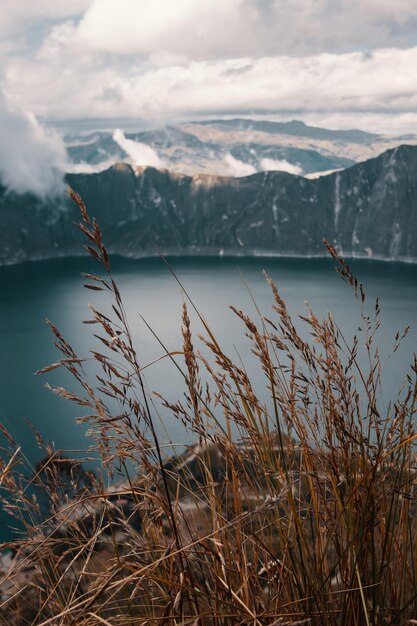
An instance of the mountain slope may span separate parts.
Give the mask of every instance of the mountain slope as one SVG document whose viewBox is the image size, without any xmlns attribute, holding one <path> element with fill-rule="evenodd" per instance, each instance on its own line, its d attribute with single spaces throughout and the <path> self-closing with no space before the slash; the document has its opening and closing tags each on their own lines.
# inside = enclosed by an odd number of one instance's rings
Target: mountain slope
<svg viewBox="0 0 417 626">
<path fill-rule="evenodd" d="M 305 174 L 344 168 L 354 164 L 355 160 L 343 156 L 343 150 L 339 144 L 335 152 L 326 145 L 324 150 L 304 138 L 282 136 L 276 133 L 270 133 L 265 130 L 258 135 L 247 125 L 243 127 L 220 124 L 204 126 L 204 139 L 199 139 L 197 135 L 202 128 L 197 125 L 187 125 L 187 132 L 179 127 L 169 126 L 154 130 L 126 134 L 125 138 L 130 142 L 134 142 L 133 148 L 124 148 L 115 140 L 112 132 L 98 132 L 82 137 L 75 137 L 67 141 L 67 151 L 71 162 L 70 171 L 88 172 L 92 169 L 103 170 L 103 163 L 107 168 L 110 162 L 144 163 L 141 145 L 149 146 L 168 170 L 193 175 L 200 173 L 234 175 L 230 168 L 230 155 L 239 161 L 240 168 L 245 172 L 245 165 L 250 165 L 250 173 L 271 169 L 290 171 L 295 170 L 299 173 Z M 301 139 L 303 143 L 302 147 L 296 147 Z M 267 128 L 268 123 L 264 122 L 262 128 Z"/>
<path fill-rule="evenodd" d="M 67 183 L 82 195 L 91 213 L 97 217 L 110 250 L 126 255 L 139 256 L 155 254 L 155 244 L 163 253 L 182 254 L 282 254 L 315 255 L 323 253 L 322 237 L 338 245 L 344 254 L 399 259 L 417 259 L 417 146 L 401 146 L 378 157 L 331 175 L 311 180 L 281 172 L 266 172 L 243 178 L 231 178 L 203 175 L 191 177 L 148 168 L 134 169 L 127 165 L 119 165 L 99 174 L 67 176 Z M 9 194 L 0 189 L 0 263 L 78 253 L 80 249 L 80 236 L 72 222 L 78 219 L 76 207 L 66 198 L 44 205 L 34 197 Z"/>
<path fill-rule="evenodd" d="M 417 137 L 412 135 L 407 138 L 380 135 L 357 130 L 333 130 L 309 126 L 302 121 L 278 122 L 236 118 L 188 122 L 125 134 L 121 131 L 102 130 L 87 135 L 74 133 L 66 136 L 67 149 L 70 160 L 68 171 L 75 173 L 87 173 L 102 171 L 118 161 L 134 165 L 156 165 L 177 173 L 184 173 L 191 176 L 202 173 L 217 175 L 242 176 L 264 171 L 281 171 L 302 175 L 315 174 L 345 168 L 367 159 L 378 156 L 385 150 L 397 147 L 406 141 L 413 145 L 417 145 Z"/>
</svg>

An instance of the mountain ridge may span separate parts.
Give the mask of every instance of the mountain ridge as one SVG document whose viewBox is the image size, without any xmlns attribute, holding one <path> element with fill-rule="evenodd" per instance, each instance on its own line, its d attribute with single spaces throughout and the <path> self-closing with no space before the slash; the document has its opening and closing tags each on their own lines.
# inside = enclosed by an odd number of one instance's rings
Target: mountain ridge
<svg viewBox="0 0 417 626">
<path fill-rule="evenodd" d="M 187 176 L 153 168 L 135 168 L 124 163 L 97 174 L 75 174 L 66 176 L 66 182 L 81 194 L 91 214 L 97 218 L 110 251 L 130 257 L 152 256 L 156 254 L 155 244 L 162 253 L 188 256 L 213 254 L 242 255 L 270 255 L 323 256 L 322 238 L 326 238 L 347 256 L 417 261 L 417 147 L 404 145 L 345 170 L 312 180 L 283 172 L 256 173 L 248 177 L 234 178 L 205 175 Z M 45 203 L 33 196 L 8 193 L 3 187 L 0 191 L 0 218 L 3 230 L 0 236 L 0 264 L 78 254 L 82 239 L 72 223 L 78 219 L 77 208 L 66 198 Z"/>
<path fill-rule="evenodd" d="M 261 120 L 255 120 L 243 118 L 222 119 L 211 120 L 206 120 L 196 123 L 209 126 L 212 125 L 235 126 L 242 129 L 257 130 L 273 133 L 288 134 L 312 138 L 331 139 L 347 139 L 362 142 L 372 141 L 381 137 L 379 134 L 356 129 L 336 130 L 313 126 L 306 123 L 301 120 L 293 120 L 285 122 L 281 122 Z"/>
<path fill-rule="evenodd" d="M 101 171 L 117 161 L 162 166 L 176 172 L 181 172 L 191 175 L 202 172 L 220 175 L 224 173 L 230 176 L 243 176 L 260 171 L 277 170 L 306 175 L 312 175 L 344 168 L 380 154 L 386 149 L 393 148 L 406 141 L 397 137 L 366 132 L 361 130 L 335 130 L 310 126 L 299 120 L 280 122 L 236 117 L 231 119 L 217 119 L 186 122 L 143 130 L 124 131 L 119 128 L 86 134 L 74 134 L 66 137 L 66 146 L 69 158 L 68 172 L 85 173 Z M 417 144 L 417 136 L 409 135 L 407 143 Z"/>
</svg>

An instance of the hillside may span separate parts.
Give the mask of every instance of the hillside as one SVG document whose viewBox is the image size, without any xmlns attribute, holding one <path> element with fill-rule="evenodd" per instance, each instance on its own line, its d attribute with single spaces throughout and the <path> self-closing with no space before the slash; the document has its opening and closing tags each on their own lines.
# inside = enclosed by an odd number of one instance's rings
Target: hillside
<svg viewBox="0 0 417 626">
<path fill-rule="evenodd" d="M 72 173 L 88 173 L 102 171 L 117 162 L 125 162 L 132 165 L 148 165 L 192 176 L 201 173 L 215 175 L 244 176 L 264 171 L 282 171 L 299 175 L 313 174 L 346 168 L 370 158 L 374 158 L 386 150 L 397 147 L 406 142 L 415 146 L 417 138 L 411 135 L 406 138 L 369 133 L 358 130 L 333 130 L 310 126 L 301 121 L 280 122 L 235 118 L 187 122 L 144 130 L 137 130 L 124 133 L 119 129 L 105 129 L 87 134 L 67 129 L 66 142 L 69 159 L 68 170 Z M 120 129 L 125 125 L 120 119 Z"/>
<path fill-rule="evenodd" d="M 191 177 L 151 168 L 135 169 L 126 164 L 118 165 L 98 174 L 67 175 L 67 183 L 82 195 L 91 213 L 97 217 L 111 251 L 126 255 L 139 256 L 156 254 L 155 245 L 165 254 L 274 254 L 317 255 L 323 253 L 322 237 L 334 243 L 347 255 L 417 261 L 417 232 L 415 227 L 417 208 L 417 146 L 402 146 L 337 173 L 312 180 L 282 172 L 265 172 L 242 178 L 231 178 L 201 175 Z M 80 236 L 72 223 L 78 219 L 77 210 L 66 197 L 45 204 L 33 196 L 11 194 L 0 188 L 0 264 L 32 259 L 74 254 L 80 251 Z"/>
</svg>

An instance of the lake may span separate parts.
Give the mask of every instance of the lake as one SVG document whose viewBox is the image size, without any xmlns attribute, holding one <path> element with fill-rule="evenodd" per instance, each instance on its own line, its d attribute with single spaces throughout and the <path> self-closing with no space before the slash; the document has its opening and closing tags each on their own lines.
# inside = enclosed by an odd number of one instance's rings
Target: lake
<svg viewBox="0 0 417 626">
<path fill-rule="evenodd" d="M 35 371 L 59 358 L 44 318 L 50 318 L 82 357 L 94 345 L 89 334 L 94 327 L 80 323 L 89 317 L 88 302 L 99 308 L 105 305 L 105 296 L 82 288 L 81 272 L 95 270 L 88 258 L 77 258 L 35 262 L 0 268 L 0 337 L 2 356 L 0 363 L 0 420 L 22 447 L 30 462 L 35 463 L 43 454 L 25 420 L 29 420 L 45 440 L 64 450 L 84 450 L 90 443 L 85 436 L 83 427 L 74 423 L 79 413 L 76 406 L 56 396 L 44 387 L 46 382 L 57 385 L 71 384 L 60 370 L 36 377 Z M 334 271 L 334 262 L 329 259 L 263 258 L 220 258 L 170 258 L 175 272 L 227 351 L 235 356 L 237 350 L 260 389 L 265 383 L 254 364 L 242 325 L 228 308 L 230 303 L 256 316 L 249 289 L 263 313 L 271 315 L 272 296 L 261 272 L 264 268 L 276 282 L 293 315 L 305 313 L 305 300 L 320 316 L 330 311 L 346 335 L 351 338 L 359 325 L 358 307 L 351 290 Z M 170 350 L 181 349 L 181 309 L 183 297 L 181 289 L 161 259 L 135 260 L 114 258 L 113 271 L 124 300 L 141 364 L 152 362 L 162 354 L 161 348 L 139 317 L 144 317 Z M 356 260 L 350 264 L 364 285 L 370 301 L 378 296 L 381 302 L 383 327 L 379 337 L 382 353 L 386 358 L 394 344 L 394 333 L 409 324 L 412 328 L 400 351 L 390 359 L 386 359 L 384 401 L 394 397 L 402 382 L 416 345 L 417 333 L 417 267 L 412 265 Z M 146 369 L 146 384 L 171 400 L 178 399 L 180 381 L 173 365 L 166 361 Z M 163 436 L 182 444 L 190 441 L 190 435 L 171 417 L 158 426 Z M 201 324 L 193 317 L 195 335 L 202 331 Z"/>
</svg>

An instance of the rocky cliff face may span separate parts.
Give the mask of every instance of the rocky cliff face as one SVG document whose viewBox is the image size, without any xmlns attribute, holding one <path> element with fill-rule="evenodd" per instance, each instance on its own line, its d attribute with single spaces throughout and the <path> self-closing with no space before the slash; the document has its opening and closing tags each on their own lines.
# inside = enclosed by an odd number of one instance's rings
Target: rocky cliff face
<svg viewBox="0 0 417 626">
<path fill-rule="evenodd" d="M 166 254 L 282 254 L 315 255 L 323 253 L 323 236 L 340 247 L 344 254 L 399 259 L 417 259 L 417 147 L 401 146 L 378 157 L 331 175 L 311 180 L 281 172 L 268 172 L 238 179 L 203 175 L 190 177 L 148 168 L 135 170 L 127 165 L 119 165 L 99 174 L 67 176 L 67 183 L 82 195 L 91 214 L 98 219 L 110 250 L 125 255 L 140 256 L 156 254 L 156 247 Z M 66 197 L 44 203 L 31 196 L 10 194 L 0 187 L 0 263 L 9 263 L 23 260 L 79 253 L 81 237 L 72 224 L 78 220 L 77 209 Z"/>
</svg>

